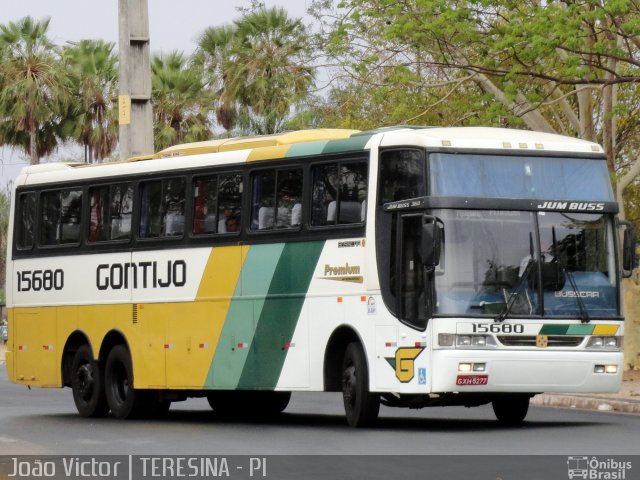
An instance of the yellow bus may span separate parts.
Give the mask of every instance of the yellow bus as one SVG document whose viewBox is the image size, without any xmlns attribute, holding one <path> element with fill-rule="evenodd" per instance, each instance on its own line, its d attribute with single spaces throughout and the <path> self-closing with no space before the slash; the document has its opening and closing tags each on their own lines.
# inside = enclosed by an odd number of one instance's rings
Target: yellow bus
<svg viewBox="0 0 640 480">
<path fill-rule="evenodd" d="M 633 229 L 625 228 L 625 248 L 617 246 L 616 208 L 602 148 L 589 142 L 543 133 L 491 128 L 397 128 L 365 132 L 325 129 L 179 145 L 150 156 L 112 164 L 48 164 L 26 167 L 15 181 L 12 199 L 7 268 L 8 345 L 7 368 L 11 381 L 27 386 L 71 388 L 79 415 L 124 418 L 167 412 L 172 402 L 203 396 L 221 414 L 274 414 L 285 410 L 292 392 L 342 391 L 348 424 L 364 427 L 376 421 L 380 405 L 407 407 L 492 404 L 498 421 L 520 423 L 526 416 L 530 397 L 539 392 L 614 392 L 620 387 L 623 363 L 620 276 L 633 267 Z"/>
</svg>

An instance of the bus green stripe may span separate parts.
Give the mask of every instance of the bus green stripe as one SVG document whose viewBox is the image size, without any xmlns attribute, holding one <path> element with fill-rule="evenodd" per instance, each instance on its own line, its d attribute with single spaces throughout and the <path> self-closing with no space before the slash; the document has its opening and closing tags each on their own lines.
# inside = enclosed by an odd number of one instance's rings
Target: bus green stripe
<svg viewBox="0 0 640 480">
<path fill-rule="evenodd" d="M 542 328 L 539 333 L 541 335 L 566 335 L 570 325 L 549 324 L 545 324 Z"/>
<path fill-rule="evenodd" d="M 292 339 L 309 286 L 319 258 L 324 246 L 324 241 L 287 244 L 280 257 L 267 293 L 267 298 L 258 320 L 252 349 L 253 361 L 246 362 L 238 384 L 238 388 L 275 388 L 281 373 L 287 353 L 284 343 Z"/>
<path fill-rule="evenodd" d="M 349 138 L 337 140 L 329 140 L 322 152 L 324 154 L 363 150 L 371 136 L 372 135 L 357 135 Z"/>
<path fill-rule="evenodd" d="M 585 325 L 581 324 L 579 325 L 575 324 L 577 325 L 570 325 L 567 331 L 567 335 L 591 335 L 594 329 L 594 325 Z"/>
<path fill-rule="evenodd" d="M 293 144 L 287 152 L 285 158 L 288 158 L 300 156 L 307 156 L 321 154 L 328 142 L 326 139 L 322 141 L 318 141 L 308 142 L 297 144 Z"/>
<path fill-rule="evenodd" d="M 250 247 L 240 275 L 240 280 L 237 285 L 230 305 L 209 372 L 205 386 L 210 387 L 236 388 L 240 377 L 253 349 L 254 334 L 255 330 L 254 318 L 259 318 L 265 302 L 265 297 L 270 285 L 285 244 L 280 243 L 254 246 Z M 238 343 L 249 344 L 248 348 L 238 347 Z"/>
</svg>

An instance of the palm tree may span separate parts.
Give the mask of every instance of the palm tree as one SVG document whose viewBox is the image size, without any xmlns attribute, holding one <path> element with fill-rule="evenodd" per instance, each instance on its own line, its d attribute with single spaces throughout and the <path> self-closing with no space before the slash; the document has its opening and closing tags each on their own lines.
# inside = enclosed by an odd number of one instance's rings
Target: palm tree
<svg viewBox="0 0 640 480">
<path fill-rule="evenodd" d="M 204 88 L 202 71 L 190 65 L 184 54 L 177 52 L 172 52 L 166 55 L 155 56 L 152 60 L 152 98 L 154 117 L 154 141 L 157 149 L 161 149 L 178 143 L 200 141 L 210 139 L 212 135 L 211 124 L 208 114 L 213 103 L 213 97 L 209 90 Z"/>
<path fill-rule="evenodd" d="M 68 119 L 65 123 L 65 129 L 71 137 L 85 147 L 85 161 L 90 163 L 96 160 L 101 160 L 110 155 L 116 147 L 118 139 L 118 112 L 117 108 L 118 80 L 117 57 L 113 52 L 114 44 L 98 40 L 83 40 L 63 48 L 62 56 L 66 63 L 68 73 L 75 99 L 71 105 Z"/>
<path fill-rule="evenodd" d="M 283 8 L 266 9 L 263 5 L 254 10 L 247 12 L 231 26 L 211 28 L 204 32 L 199 41 L 199 47 L 196 58 L 218 83 L 216 110 L 218 121 L 226 128 L 234 122 L 224 122 L 230 114 L 240 127 L 253 133 L 274 133 L 281 130 L 292 109 L 306 97 L 314 79 L 314 70 L 310 65 L 310 42 L 300 19 L 290 19 Z"/>
<path fill-rule="evenodd" d="M 58 127 L 62 113 L 69 97 L 65 76 L 60 67 L 59 56 L 56 48 L 47 36 L 49 20 L 37 21 L 30 17 L 26 17 L 19 21 L 0 26 L 0 50 L 2 54 L 0 69 L 0 114 L 0 140 L 15 146 L 22 146 L 30 156 L 32 165 L 38 163 L 41 155 L 51 152 L 56 146 L 59 135 Z"/>
<path fill-rule="evenodd" d="M 225 71 L 232 59 L 232 47 L 236 32 L 235 27 L 230 25 L 207 28 L 198 40 L 198 48 L 193 59 L 193 65 L 204 73 L 205 87 L 216 92 L 216 98 L 214 102 L 214 107 L 217 123 L 229 132 L 235 127 L 237 119 L 237 106 L 235 100 L 226 88 L 227 80 Z"/>
<path fill-rule="evenodd" d="M 313 82 L 313 69 L 309 66 L 310 45 L 301 19 L 290 19 L 283 8 L 268 8 L 263 7 L 245 14 L 236 24 L 237 31 L 234 52 L 237 60 L 229 66 L 227 73 L 230 77 L 229 88 L 247 111 L 248 126 L 258 133 L 274 133 L 281 130 L 293 107 L 304 98 Z"/>
</svg>

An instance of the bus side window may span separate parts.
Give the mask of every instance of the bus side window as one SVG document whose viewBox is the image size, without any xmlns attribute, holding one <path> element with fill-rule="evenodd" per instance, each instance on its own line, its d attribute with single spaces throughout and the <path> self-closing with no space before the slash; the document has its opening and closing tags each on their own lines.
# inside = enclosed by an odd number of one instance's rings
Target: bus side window
<svg viewBox="0 0 640 480">
<path fill-rule="evenodd" d="M 367 165 L 364 161 L 356 163 L 335 163 L 314 166 L 312 170 L 312 196 L 311 225 L 316 226 L 322 226 L 340 224 L 356 224 L 365 222 L 367 191 Z"/>
<path fill-rule="evenodd" d="M 302 207 L 301 203 L 303 176 L 301 168 L 292 169 L 268 170 L 256 172 L 252 175 L 252 219 L 251 226 L 252 230 L 289 229 L 301 226 Z"/>
<path fill-rule="evenodd" d="M 395 150 L 391 151 L 386 151 L 381 154 L 379 183 L 379 204 L 426 196 L 426 185 L 424 173 L 424 164 L 422 151 L 417 150 Z"/>
<path fill-rule="evenodd" d="M 102 186 L 89 189 L 89 199 L 90 207 L 88 233 L 88 242 L 104 241 L 108 239 L 108 234 L 106 221 L 108 217 L 109 195 L 109 186 Z"/>
<path fill-rule="evenodd" d="M 184 234 L 184 210 L 186 181 L 182 178 L 172 178 L 145 182 L 141 183 L 141 215 L 140 238 L 156 238 L 179 237 Z"/>
<path fill-rule="evenodd" d="M 193 185 L 194 206 L 193 217 L 193 234 L 211 234 L 216 233 L 217 219 L 217 195 L 218 191 L 217 186 L 217 176 L 198 177 L 194 178 Z"/>
<path fill-rule="evenodd" d="M 110 186 L 110 201 L 111 205 L 110 214 L 110 231 L 109 240 L 128 240 L 131 235 L 133 206 L 133 186 L 130 184 L 118 184 Z"/>
<path fill-rule="evenodd" d="M 33 247 L 34 241 L 34 235 L 36 208 L 36 194 L 32 192 L 19 195 L 19 204 L 17 224 L 17 230 L 16 234 L 17 238 L 17 245 L 18 249 L 29 249 Z"/>
<path fill-rule="evenodd" d="M 240 232 L 241 224 L 242 191 L 243 186 L 242 181 L 242 174 L 238 173 L 218 175 L 218 233 L 236 233 Z"/>
<path fill-rule="evenodd" d="M 60 244 L 75 244 L 79 243 L 81 235 L 81 223 L 82 201 L 82 190 L 66 190 L 61 192 L 61 224 Z"/>
<path fill-rule="evenodd" d="M 126 240 L 130 238 L 133 201 L 133 188 L 131 184 L 116 184 L 104 186 L 89 188 L 89 208 L 88 241 L 93 242 L 115 240 Z"/>
<path fill-rule="evenodd" d="M 47 246 L 63 244 L 79 244 L 80 236 L 81 208 L 82 204 L 82 190 L 63 190 L 59 191 L 44 192 L 41 197 L 41 203 L 42 205 L 40 223 L 40 244 Z"/>
</svg>

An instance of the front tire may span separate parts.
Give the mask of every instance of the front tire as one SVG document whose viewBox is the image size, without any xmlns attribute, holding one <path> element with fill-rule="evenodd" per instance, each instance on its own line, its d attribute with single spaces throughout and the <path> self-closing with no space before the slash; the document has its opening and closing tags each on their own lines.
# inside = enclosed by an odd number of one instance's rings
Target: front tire
<svg viewBox="0 0 640 480">
<path fill-rule="evenodd" d="M 344 406 L 348 424 L 353 427 L 366 427 L 372 425 L 376 421 L 379 411 L 380 404 L 379 395 L 369 392 L 369 379 L 366 358 L 361 344 L 357 342 L 352 342 L 347 346 L 343 363 L 342 387 Z"/>
<path fill-rule="evenodd" d="M 104 416 L 108 413 L 109 409 L 106 399 L 102 371 L 100 365 L 93 359 L 92 350 L 88 345 L 82 345 L 75 353 L 72 363 L 72 373 L 71 384 L 74 402 L 80 415 L 84 417 L 100 417 Z"/>
<path fill-rule="evenodd" d="M 105 370 L 105 385 L 107 402 L 111 410 L 113 417 L 121 419 L 139 417 L 148 405 L 148 399 L 147 392 L 135 389 L 134 384 L 133 371 L 131 357 L 127 348 L 123 345 L 117 345 L 112 349 L 107 358 Z"/>
<path fill-rule="evenodd" d="M 525 395 L 510 395 L 494 400 L 492 404 L 494 412 L 498 420 L 501 424 L 511 426 L 520 425 L 524 420 L 528 412 L 529 406 L 529 401 L 530 397 Z"/>
</svg>

